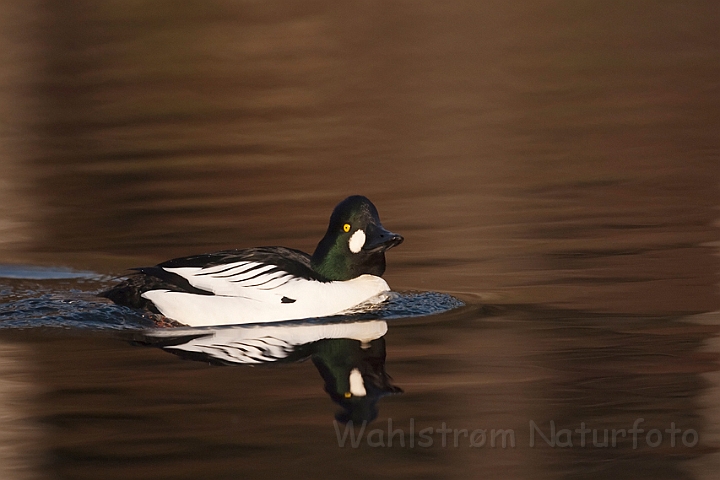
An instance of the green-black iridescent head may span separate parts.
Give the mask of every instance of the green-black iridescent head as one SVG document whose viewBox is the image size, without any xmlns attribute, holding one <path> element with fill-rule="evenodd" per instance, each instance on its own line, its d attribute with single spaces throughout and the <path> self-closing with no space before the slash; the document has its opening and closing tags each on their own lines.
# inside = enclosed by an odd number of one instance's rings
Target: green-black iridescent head
<svg viewBox="0 0 720 480">
<path fill-rule="evenodd" d="M 387 231 L 381 224 L 377 210 L 371 201 L 363 196 L 355 195 L 347 198 L 338 204 L 333 211 L 326 234 L 318 244 L 311 261 L 313 269 L 328 280 L 347 280 L 366 274 L 380 276 L 384 273 L 386 265 L 384 251 L 403 242 L 403 236 Z"/>
</svg>

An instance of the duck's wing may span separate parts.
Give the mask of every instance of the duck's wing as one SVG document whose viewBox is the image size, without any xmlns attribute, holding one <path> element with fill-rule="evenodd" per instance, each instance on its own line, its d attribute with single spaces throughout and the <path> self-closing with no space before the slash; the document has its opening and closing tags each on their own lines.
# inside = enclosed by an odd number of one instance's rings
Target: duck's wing
<svg viewBox="0 0 720 480">
<path fill-rule="evenodd" d="M 309 255 L 301 251 L 282 247 L 261 247 L 239 250 L 228 250 L 219 252 L 172 259 L 152 267 L 144 267 L 132 269 L 137 273 L 109 290 L 99 294 L 119 304 L 136 308 L 146 308 L 155 311 L 154 306 L 142 295 L 147 292 L 160 290 L 201 295 L 213 295 L 246 296 L 251 287 L 255 287 L 257 292 L 272 290 L 294 279 L 303 279 L 324 281 L 311 267 Z"/>
<path fill-rule="evenodd" d="M 174 259 L 155 266 L 135 269 L 140 273 L 161 280 L 172 287 L 167 290 L 189 293 L 231 296 L 248 296 L 249 290 L 266 291 L 273 290 L 297 279 L 324 281 L 311 267 L 311 257 L 304 252 L 283 247 L 260 247 L 242 250 L 233 250 Z"/>
</svg>

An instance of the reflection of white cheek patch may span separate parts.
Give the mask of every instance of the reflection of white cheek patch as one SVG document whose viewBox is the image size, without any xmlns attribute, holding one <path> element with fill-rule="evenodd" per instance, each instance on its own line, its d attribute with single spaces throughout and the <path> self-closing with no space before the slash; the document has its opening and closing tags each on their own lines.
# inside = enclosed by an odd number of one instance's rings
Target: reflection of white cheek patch
<svg viewBox="0 0 720 480">
<path fill-rule="evenodd" d="M 351 252 L 355 253 L 359 253 L 362 248 L 365 244 L 366 236 L 363 230 L 359 229 L 350 237 L 349 244 L 349 248 Z"/>
<path fill-rule="evenodd" d="M 363 379 L 361 374 L 357 368 L 353 368 L 351 372 L 349 377 L 350 391 L 354 396 L 361 397 L 366 396 L 367 393 L 365 388 Z"/>
</svg>

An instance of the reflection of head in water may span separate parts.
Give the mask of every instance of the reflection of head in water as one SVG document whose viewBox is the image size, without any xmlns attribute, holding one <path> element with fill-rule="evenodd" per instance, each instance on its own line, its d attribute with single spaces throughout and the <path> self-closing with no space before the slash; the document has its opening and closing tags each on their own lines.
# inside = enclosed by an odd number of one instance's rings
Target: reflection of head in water
<svg viewBox="0 0 720 480">
<path fill-rule="evenodd" d="M 312 359 L 325 381 L 325 390 L 335 402 L 344 409 L 336 414 L 337 421 L 344 423 L 351 421 L 355 423 L 370 422 L 378 416 L 377 402 L 384 395 L 402 393 L 402 389 L 391 384 L 389 375 L 385 372 L 385 341 L 382 337 L 366 343 L 350 339 L 335 339 L 321 340 L 314 345 Z"/>
</svg>

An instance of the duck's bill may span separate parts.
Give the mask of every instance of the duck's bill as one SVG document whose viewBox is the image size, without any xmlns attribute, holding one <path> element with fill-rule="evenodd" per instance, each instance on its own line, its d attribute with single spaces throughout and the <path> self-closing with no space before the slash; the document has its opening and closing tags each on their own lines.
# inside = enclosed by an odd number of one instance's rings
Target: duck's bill
<svg viewBox="0 0 720 480">
<path fill-rule="evenodd" d="M 388 231 L 381 226 L 373 225 L 372 228 L 368 228 L 368 238 L 362 250 L 368 253 L 375 253 L 382 252 L 400 244 L 404 239 L 401 235 Z"/>
</svg>

